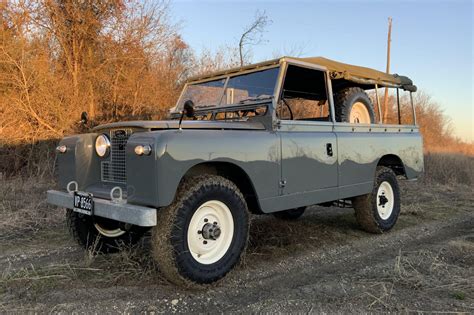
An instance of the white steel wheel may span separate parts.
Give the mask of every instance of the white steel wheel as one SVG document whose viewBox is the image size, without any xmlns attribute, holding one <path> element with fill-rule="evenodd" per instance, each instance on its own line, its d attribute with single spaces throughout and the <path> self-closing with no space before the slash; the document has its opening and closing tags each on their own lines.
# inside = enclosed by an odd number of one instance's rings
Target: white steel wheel
<svg viewBox="0 0 474 315">
<path fill-rule="evenodd" d="M 395 198 L 393 189 L 390 183 L 384 180 L 380 185 L 377 192 L 377 210 L 379 215 L 381 219 L 386 220 L 391 216 L 394 206 L 394 202 Z"/>
<path fill-rule="evenodd" d="M 234 222 L 232 214 L 229 208 L 223 202 L 216 200 L 211 200 L 204 203 L 196 210 L 191 219 L 188 227 L 187 240 L 189 250 L 192 256 L 198 263 L 207 265 L 212 264 L 220 260 L 226 253 L 229 249 L 233 239 L 234 231 Z"/>
<path fill-rule="evenodd" d="M 119 228 L 116 228 L 110 229 L 106 227 L 101 225 L 98 223 L 94 223 L 94 225 L 98 232 L 102 235 L 106 237 L 113 238 L 119 237 L 126 233 L 126 230 L 123 230 Z"/>
<path fill-rule="evenodd" d="M 352 123 L 370 124 L 371 122 L 370 114 L 365 104 L 361 102 L 357 102 L 352 105 L 349 117 L 349 122 Z"/>
</svg>

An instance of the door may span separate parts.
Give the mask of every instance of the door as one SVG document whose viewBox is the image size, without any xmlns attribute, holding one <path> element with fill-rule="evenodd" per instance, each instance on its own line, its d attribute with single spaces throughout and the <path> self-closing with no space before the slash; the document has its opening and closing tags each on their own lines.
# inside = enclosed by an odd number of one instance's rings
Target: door
<svg viewBox="0 0 474 315">
<path fill-rule="evenodd" d="M 282 170 L 282 179 L 281 186 L 283 195 L 292 194 L 315 192 L 323 189 L 337 187 L 338 182 L 337 173 L 337 155 L 336 137 L 333 131 L 331 124 L 325 125 L 312 122 L 303 123 L 297 122 L 283 122 L 280 131 L 282 154 L 281 164 Z"/>
<path fill-rule="evenodd" d="M 297 195 L 308 204 L 337 199 L 338 172 L 337 155 L 337 143 L 331 116 L 326 83 L 326 75 L 324 71 L 302 67 L 295 65 L 288 65 L 286 74 L 276 112 L 280 119 L 278 131 L 281 141 L 281 196 Z"/>
</svg>

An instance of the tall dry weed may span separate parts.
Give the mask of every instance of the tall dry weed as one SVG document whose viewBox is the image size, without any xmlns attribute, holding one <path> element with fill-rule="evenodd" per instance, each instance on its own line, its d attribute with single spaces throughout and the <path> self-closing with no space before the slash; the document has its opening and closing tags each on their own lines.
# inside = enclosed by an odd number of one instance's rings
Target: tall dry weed
<svg viewBox="0 0 474 315">
<path fill-rule="evenodd" d="M 0 237 L 7 237 L 16 233 L 22 233 L 26 231 L 33 231 L 42 227 L 54 225 L 64 221 L 64 215 L 63 211 L 46 203 L 46 190 L 55 186 L 54 181 L 50 178 L 33 177 L 25 178 L 17 178 L 11 179 L 0 179 Z"/>
<path fill-rule="evenodd" d="M 474 157 L 465 155 L 449 153 L 427 153 L 424 158 L 425 164 L 425 173 L 423 177 L 424 181 L 428 183 L 434 183 L 450 185 L 457 184 L 469 185 L 469 186 L 474 184 Z"/>
</svg>

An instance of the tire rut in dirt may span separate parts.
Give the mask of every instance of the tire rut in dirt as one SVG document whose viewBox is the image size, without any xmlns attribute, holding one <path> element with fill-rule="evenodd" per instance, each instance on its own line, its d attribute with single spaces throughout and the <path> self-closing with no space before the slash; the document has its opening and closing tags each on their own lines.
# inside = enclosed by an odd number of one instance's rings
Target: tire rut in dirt
<svg viewBox="0 0 474 315">
<path fill-rule="evenodd" d="M 253 277 L 240 280 L 246 284 L 246 289 L 241 300 L 245 300 L 245 305 L 255 304 L 264 300 L 284 300 L 289 298 L 290 293 L 300 295 L 300 288 L 308 286 L 318 286 L 324 283 L 329 283 L 343 279 L 350 279 L 369 266 L 372 266 L 386 262 L 390 265 L 399 253 L 399 247 L 405 251 L 411 251 L 424 250 L 428 247 L 437 245 L 450 239 L 460 237 L 472 232 L 474 224 L 474 216 L 468 219 L 464 217 L 453 222 L 435 225 L 431 222 L 423 226 L 410 228 L 409 231 L 405 230 L 398 232 L 369 237 L 375 244 L 380 244 L 379 238 L 383 238 L 384 246 L 376 248 L 373 243 L 362 244 L 362 246 L 355 244 L 350 245 L 350 251 L 343 250 L 331 256 L 326 253 L 320 253 L 326 261 L 316 261 L 312 258 L 303 265 L 301 264 L 290 265 L 291 270 L 276 270 L 263 278 L 259 277 Z M 424 230 L 424 235 L 416 234 L 419 229 Z M 392 249 L 388 254 L 386 248 Z M 301 261 L 295 257 L 294 261 Z M 287 285 L 291 283 L 291 288 Z M 235 307 L 230 310 L 235 311 Z"/>
</svg>

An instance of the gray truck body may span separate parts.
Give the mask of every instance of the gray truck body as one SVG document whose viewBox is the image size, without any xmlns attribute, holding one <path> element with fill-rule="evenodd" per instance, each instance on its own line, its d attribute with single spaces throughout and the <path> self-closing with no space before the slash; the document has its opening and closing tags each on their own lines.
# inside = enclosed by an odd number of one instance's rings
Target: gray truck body
<svg viewBox="0 0 474 315">
<path fill-rule="evenodd" d="M 161 121 L 138 121 L 108 124 L 97 127 L 89 133 L 66 137 L 59 143 L 67 147 L 66 152 L 58 155 L 60 191 L 48 191 L 48 202 L 72 209 L 72 198 L 68 199 L 67 187 L 70 182 L 77 182 L 77 190 L 89 193 L 109 205 L 107 210 L 97 202 L 95 215 L 144 226 L 156 225 L 153 217 L 160 208 L 171 204 L 181 181 L 184 177 L 202 172 L 214 172 L 236 180 L 236 184 L 244 194 L 251 210 L 255 212 L 268 213 L 349 198 L 368 193 L 373 189 L 376 166 L 381 165 L 392 167 L 397 174 L 410 180 L 416 179 L 423 170 L 422 139 L 417 125 L 355 124 L 336 122 L 333 113 L 330 121 L 280 120 L 275 114 L 286 64 L 298 64 L 297 61 L 283 59 L 278 63 L 281 68 L 273 98 L 259 103 L 269 107 L 264 117 L 242 121 L 201 121 L 185 120 L 180 129 L 177 120 Z M 94 143 L 97 136 L 104 133 L 113 139 L 117 130 L 127 133 L 128 138 L 121 144 L 124 176 L 118 181 L 104 179 L 104 169 L 110 157 L 104 159 L 97 156 L 94 150 Z M 113 207 L 126 209 L 129 205 L 146 214 L 144 219 L 130 219 L 130 215 L 117 215 Z M 123 189 L 123 202 L 110 201 L 110 190 L 117 186 Z M 148 145 L 153 149 L 149 156 L 135 154 L 134 149 L 137 145 Z M 330 111 L 334 112 L 330 75 L 327 81 Z M 313 66 L 319 71 L 328 71 L 323 66 Z"/>
</svg>

